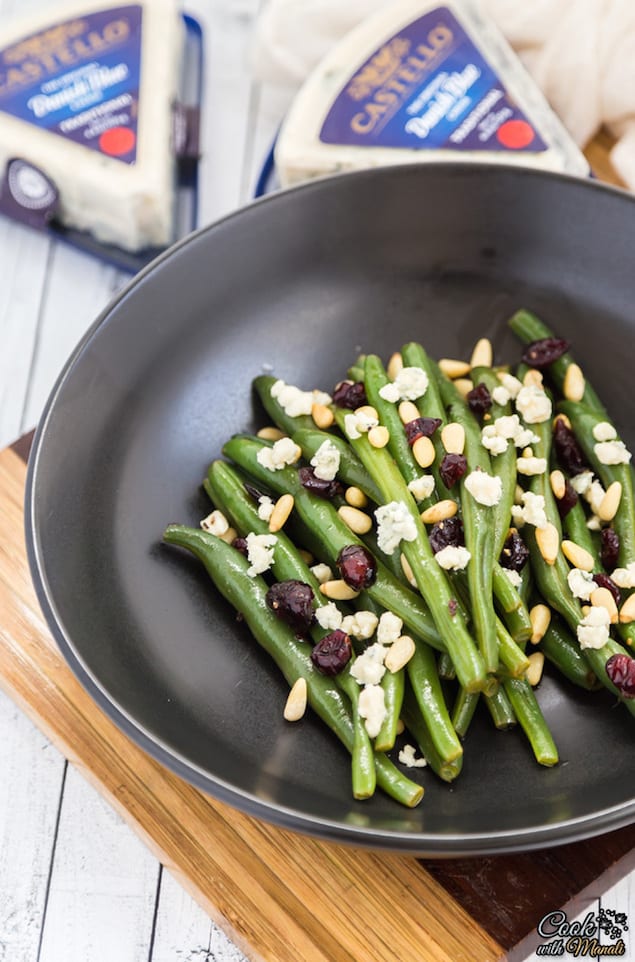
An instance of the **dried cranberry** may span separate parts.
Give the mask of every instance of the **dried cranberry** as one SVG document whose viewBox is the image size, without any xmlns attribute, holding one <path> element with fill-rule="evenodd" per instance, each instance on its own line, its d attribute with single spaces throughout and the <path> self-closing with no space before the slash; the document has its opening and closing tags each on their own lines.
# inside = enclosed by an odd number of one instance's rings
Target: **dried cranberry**
<svg viewBox="0 0 635 962">
<path fill-rule="evenodd" d="M 442 423 L 440 419 L 434 418 L 418 417 L 407 423 L 404 426 L 408 442 L 411 446 L 421 437 L 431 437 Z"/>
<path fill-rule="evenodd" d="M 335 629 L 320 640 L 311 651 L 311 659 L 314 665 L 324 674 L 333 676 L 341 672 L 351 658 L 352 648 L 349 636 L 343 630 Z"/>
<path fill-rule="evenodd" d="M 578 495 L 568 479 L 565 479 L 565 491 L 562 497 L 556 499 L 557 508 L 561 519 L 563 519 L 576 504 L 578 500 Z"/>
<path fill-rule="evenodd" d="M 593 579 L 598 586 L 606 588 L 610 591 L 618 607 L 621 602 L 621 593 L 619 588 L 611 578 L 607 574 L 601 573 L 593 573 Z"/>
<path fill-rule="evenodd" d="M 625 698 L 635 698 L 635 659 L 629 655 L 625 654 L 615 654 L 608 659 L 605 666 L 608 677 L 615 686 L 622 694 Z"/>
<path fill-rule="evenodd" d="M 234 538 L 231 544 L 237 550 L 247 558 L 248 553 L 248 549 L 247 540 L 241 536 Z"/>
<path fill-rule="evenodd" d="M 522 356 L 523 363 L 535 368 L 541 370 L 547 367 L 567 352 L 570 346 L 569 342 L 561 338 L 553 337 L 548 337 L 528 344 Z"/>
<path fill-rule="evenodd" d="M 571 475 L 577 475 L 588 469 L 582 450 L 573 432 L 565 423 L 562 418 L 557 418 L 554 425 L 553 434 L 554 446 L 558 460 L 563 468 Z"/>
<path fill-rule="evenodd" d="M 451 616 L 454 617 L 458 609 L 458 603 L 456 599 L 452 597 L 448 602 L 448 609 Z"/>
<path fill-rule="evenodd" d="M 512 529 L 507 538 L 500 556 L 500 563 L 502 567 L 519 572 L 523 569 L 529 557 L 529 550 L 517 530 Z"/>
<path fill-rule="evenodd" d="M 333 499 L 334 497 L 343 493 L 343 485 L 338 480 L 325 480 L 317 477 L 313 468 L 305 466 L 300 468 L 298 472 L 299 479 L 303 487 L 313 494 L 325 499 Z"/>
<path fill-rule="evenodd" d="M 439 473 L 444 484 L 448 489 L 452 488 L 455 483 L 463 477 L 467 469 L 467 462 L 466 457 L 462 454 L 447 453 L 443 458 L 439 467 Z"/>
<path fill-rule="evenodd" d="M 375 559 L 369 550 L 362 545 L 352 544 L 342 548 L 338 555 L 336 564 L 343 580 L 354 590 L 359 591 L 369 587 L 375 582 L 377 574 L 377 565 Z"/>
<path fill-rule="evenodd" d="M 601 535 L 601 561 L 604 568 L 610 572 L 614 570 L 618 564 L 620 545 L 620 540 L 618 534 L 610 527 L 602 528 Z"/>
<path fill-rule="evenodd" d="M 359 382 L 343 381 L 337 385 L 333 392 L 332 397 L 333 403 L 339 407 L 354 410 L 368 403 L 363 382 Z"/>
<path fill-rule="evenodd" d="M 244 482 L 243 486 L 248 495 L 257 503 L 261 498 L 265 497 L 265 493 L 261 491 L 255 486 L 249 482 Z"/>
<path fill-rule="evenodd" d="M 309 629 L 314 620 L 314 612 L 313 608 L 314 596 L 312 588 L 307 584 L 298 580 L 289 580 L 273 584 L 266 593 L 266 603 L 282 621 L 288 624 L 297 632 L 304 633 Z"/>
<path fill-rule="evenodd" d="M 467 393 L 466 398 L 468 404 L 472 412 L 478 415 L 482 415 L 489 411 L 492 406 L 492 399 L 489 390 L 485 384 L 481 383 Z"/>
<path fill-rule="evenodd" d="M 433 525 L 428 534 L 430 544 L 433 551 L 436 554 L 444 548 L 449 546 L 458 547 L 464 545 L 464 534 L 462 521 L 455 516 L 439 522 Z"/>
</svg>

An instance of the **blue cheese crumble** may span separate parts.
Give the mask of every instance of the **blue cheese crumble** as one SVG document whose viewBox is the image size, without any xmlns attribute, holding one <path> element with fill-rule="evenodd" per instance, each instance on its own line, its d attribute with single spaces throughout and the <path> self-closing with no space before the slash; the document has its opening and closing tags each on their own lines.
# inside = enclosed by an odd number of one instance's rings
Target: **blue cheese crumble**
<svg viewBox="0 0 635 962">
<path fill-rule="evenodd" d="M 377 542 L 380 550 L 389 555 L 393 554 L 402 539 L 410 542 L 415 540 L 417 536 L 416 523 L 404 502 L 393 501 L 376 509 L 374 513 L 377 523 Z"/>
<path fill-rule="evenodd" d="M 331 440 L 327 439 L 318 448 L 310 462 L 314 469 L 315 476 L 321 480 L 330 481 L 334 480 L 339 469 L 340 465 L 340 453 L 337 447 Z"/>
<path fill-rule="evenodd" d="M 274 554 L 274 548 L 278 540 L 276 536 L 272 534 L 258 534 L 251 532 L 246 536 L 247 552 L 247 556 L 250 563 L 247 573 L 250 577 L 254 577 L 269 570 L 273 562 Z"/>
<path fill-rule="evenodd" d="M 414 401 L 424 396 L 428 388 L 429 382 L 426 372 L 418 367 L 403 367 L 397 374 L 393 382 L 386 384 L 379 390 L 379 394 L 384 400 L 395 403 L 402 401 Z"/>
<path fill-rule="evenodd" d="M 285 437 L 275 442 L 272 447 L 264 446 L 257 452 L 257 462 L 267 469 L 273 472 L 281 469 L 298 461 L 301 456 L 301 450 L 298 445 L 289 438 Z"/>
<path fill-rule="evenodd" d="M 275 381 L 270 390 L 271 397 L 277 401 L 289 417 L 298 417 L 302 415 L 310 415 L 314 403 L 326 405 L 331 403 L 332 398 L 324 392 L 318 391 L 304 391 L 279 379 Z"/>
<path fill-rule="evenodd" d="M 577 627 L 577 637 L 581 648 L 601 649 L 606 645 L 609 639 L 610 617 L 608 610 L 604 607 L 592 606 Z"/>
<path fill-rule="evenodd" d="M 464 487 L 477 502 L 484 506 L 494 506 L 499 503 L 502 495 L 502 482 L 499 477 L 493 476 L 482 470 L 474 470 L 465 478 Z"/>
<path fill-rule="evenodd" d="M 471 559 L 471 553 L 465 547 L 448 545 L 435 554 L 435 559 L 439 566 L 445 570 L 464 570 Z"/>
</svg>

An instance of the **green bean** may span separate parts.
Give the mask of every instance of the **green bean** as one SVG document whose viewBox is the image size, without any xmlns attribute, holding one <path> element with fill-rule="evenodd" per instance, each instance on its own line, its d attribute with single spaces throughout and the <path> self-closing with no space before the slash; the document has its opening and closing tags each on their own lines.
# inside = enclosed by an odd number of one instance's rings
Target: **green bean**
<svg viewBox="0 0 635 962">
<path fill-rule="evenodd" d="M 578 500 L 562 519 L 562 525 L 568 539 L 585 549 L 594 559 L 594 570 L 600 571 L 601 567 L 595 541 L 590 530 L 587 525 L 587 520 L 585 511 L 580 500 Z"/>
<path fill-rule="evenodd" d="M 598 460 L 595 450 L 594 427 L 602 421 L 612 423 L 606 414 L 595 411 L 578 402 L 564 401 L 557 406 L 570 420 L 573 430 L 591 466 L 599 477 L 605 488 L 616 481 L 622 485 L 622 493 L 618 510 L 611 524 L 620 538 L 620 547 L 619 564 L 624 567 L 629 563 L 635 562 L 635 503 L 632 468 L 630 464 L 607 465 Z"/>
<path fill-rule="evenodd" d="M 351 754 L 355 748 L 355 734 L 350 712 L 339 691 L 332 681 L 315 669 L 310 657 L 311 649 L 310 645 L 297 639 L 292 630 L 275 616 L 266 605 L 267 586 L 262 578 L 247 575 L 248 561 L 242 554 L 214 536 L 202 531 L 178 525 L 169 525 L 164 534 L 164 541 L 188 549 L 201 560 L 219 591 L 234 608 L 241 612 L 255 639 L 274 660 L 291 687 L 299 677 L 304 677 L 307 683 L 308 702 L 316 713 L 338 737 Z M 386 793 L 409 807 L 415 806 L 422 799 L 423 789 L 399 772 L 386 756 L 375 754 L 377 782 Z"/>
<path fill-rule="evenodd" d="M 496 509 L 479 504 L 464 486 L 469 473 L 460 480 L 461 501 L 466 547 L 470 551 L 471 559 L 466 569 L 469 588 L 474 631 L 488 672 L 494 673 L 498 665 L 498 643 L 495 624 L 496 618 L 493 597 L 493 570 L 495 562 L 495 539 Z M 450 382 L 446 386 L 438 379 L 441 396 L 448 406 L 449 418 L 462 426 L 465 432 L 465 452 L 469 472 L 481 470 L 491 475 L 492 471 L 489 454 L 482 444 L 480 429 L 471 411 Z"/>
<path fill-rule="evenodd" d="M 459 738 L 464 739 L 474 716 L 481 694 L 477 692 L 468 693 L 463 687 L 459 687 L 452 710 L 451 720 L 454 728 Z"/>
<path fill-rule="evenodd" d="M 499 730 L 508 730 L 515 726 L 517 720 L 510 701 L 505 691 L 504 687 L 501 686 L 493 695 L 485 698 L 485 702 L 495 726 Z"/>
<path fill-rule="evenodd" d="M 386 713 L 379 732 L 375 739 L 374 746 L 376 751 L 390 751 L 394 746 L 403 702 L 405 683 L 405 670 L 401 669 L 396 672 L 386 671 L 381 681 L 381 686 L 384 691 L 384 701 Z"/>
<path fill-rule="evenodd" d="M 399 468 L 401 473 L 407 485 L 421 476 L 421 470 L 412 453 L 412 449 L 407 438 L 404 427 L 395 404 L 384 400 L 379 393 L 389 380 L 380 358 L 375 355 L 368 355 L 365 362 L 364 375 L 364 380 L 368 402 L 378 411 L 380 423 L 388 429 L 389 435 L 388 448 Z"/>
<path fill-rule="evenodd" d="M 514 640 L 500 619 L 496 618 L 496 628 L 497 638 L 499 645 L 499 653 L 501 664 L 512 677 L 522 677 L 529 666 L 529 662 L 527 656 L 524 651 Z"/>
<path fill-rule="evenodd" d="M 301 449 L 306 460 L 309 462 L 323 442 L 328 440 L 336 447 L 340 455 L 340 462 L 337 476 L 345 483 L 360 488 L 374 503 L 380 503 L 380 494 L 378 489 L 359 460 L 355 455 L 350 446 L 345 440 L 336 435 L 321 431 L 315 428 L 309 429 L 301 429 L 294 432 L 291 437 Z"/>
<path fill-rule="evenodd" d="M 539 650 L 543 651 L 546 659 L 551 663 L 569 680 L 574 684 L 587 690 L 595 690 L 598 686 L 597 680 L 587 661 L 583 656 L 576 641 L 560 620 L 553 614 L 549 626 L 539 643 Z"/>
<path fill-rule="evenodd" d="M 435 559 L 413 498 L 390 454 L 385 448 L 372 448 L 365 434 L 351 442 L 356 453 L 379 487 L 385 502 L 399 502 L 403 504 L 414 522 L 415 541 L 401 541 L 401 548 L 411 567 L 420 591 L 429 607 L 441 636 L 452 658 L 459 680 L 469 690 L 481 690 L 489 684 L 485 676 L 483 660 L 467 630 L 463 619 L 456 606 L 456 601 L 449 582 Z M 343 415 L 339 412 L 335 415 L 341 427 L 345 424 Z M 415 634 L 428 641 L 422 633 L 415 630 Z"/>
<path fill-rule="evenodd" d="M 514 498 L 516 482 L 516 450 L 513 442 L 508 442 L 506 451 L 496 455 L 492 455 L 490 460 L 492 474 L 501 479 L 502 491 L 501 497 L 494 509 L 495 520 L 494 558 L 499 559 L 509 532 L 511 520 L 511 508 L 514 502 Z M 471 377 L 475 385 L 483 384 L 492 396 L 497 387 L 501 386 L 500 382 L 492 370 L 488 368 L 479 367 L 472 369 Z M 490 410 L 491 419 L 488 423 L 494 423 L 499 417 L 511 415 L 511 404 L 500 405 L 492 399 L 492 406 Z"/>
<path fill-rule="evenodd" d="M 461 755 L 463 750 L 455 732 L 447 709 L 438 676 L 435 660 L 431 648 L 417 640 L 414 654 L 407 664 L 406 669 L 411 688 L 414 693 L 421 713 L 425 721 L 435 748 L 444 762 L 451 762 Z"/>
<path fill-rule="evenodd" d="M 542 765 L 550 767 L 558 763 L 558 752 L 532 688 L 526 680 L 518 679 L 503 679 L 503 685 L 515 715 L 529 741 L 537 761 Z"/>
<path fill-rule="evenodd" d="M 456 671 L 449 655 L 447 652 L 441 652 L 438 659 L 437 668 L 440 679 L 451 681 L 456 678 Z"/>
<path fill-rule="evenodd" d="M 290 492 L 294 497 L 295 510 L 321 547 L 320 556 L 334 566 L 342 548 L 351 544 L 362 544 L 361 540 L 344 523 L 331 503 L 312 494 L 303 487 L 294 468 L 288 467 L 272 472 L 257 462 L 257 452 L 267 446 L 267 442 L 245 435 L 237 435 L 230 439 L 223 448 L 223 453 L 261 484 L 267 485 L 279 494 Z M 391 611 L 401 618 L 411 631 L 436 648 L 444 651 L 446 647 L 430 613 L 420 596 L 397 581 L 382 563 L 378 560 L 376 581 L 368 590 L 369 595 L 383 608 Z"/>
<path fill-rule="evenodd" d="M 402 709 L 403 719 L 408 730 L 417 743 L 430 768 L 444 781 L 451 782 L 459 775 L 462 767 L 463 758 L 462 754 L 456 757 L 453 761 L 449 762 L 443 760 L 436 749 L 432 740 L 431 734 L 419 710 L 418 704 L 413 691 L 407 686 Z"/>
<path fill-rule="evenodd" d="M 509 325 L 516 335 L 526 344 L 555 336 L 550 328 L 535 315 L 526 310 L 519 310 L 509 320 Z M 548 366 L 548 373 L 562 394 L 563 383 L 567 370 L 574 360 L 570 353 L 567 352 Z M 606 411 L 598 395 L 590 383 L 586 380 L 583 400 L 586 405 L 601 414 L 603 420 L 607 417 Z"/>
</svg>

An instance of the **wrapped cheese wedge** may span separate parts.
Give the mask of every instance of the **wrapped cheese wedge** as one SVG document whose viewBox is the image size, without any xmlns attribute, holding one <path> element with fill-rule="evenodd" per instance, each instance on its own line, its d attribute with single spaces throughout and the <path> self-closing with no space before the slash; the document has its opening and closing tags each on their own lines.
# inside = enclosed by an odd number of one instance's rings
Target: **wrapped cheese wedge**
<svg viewBox="0 0 635 962">
<path fill-rule="evenodd" d="M 446 160 L 476 160 L 533 166 L 585 176 L 590 172 L 587 162 L 494 24 L 484 19 L 471 0 L 395 0 L 364 21 L 337 44 L 313 72 L 295 98 L 277 141 L 275 158 L 279 179 L 284 186 L 320 175 L 389 164 Z"/>
<path fill-rule="evenodd" d="M 173 111 L 180 80 L 184 27 L 177 0 L 138 0 L 131 4 L 111 3 L 106 0 L 83 0 L 72 6 L 47 8 L 26 20 L 11 24 L 0 32 L 0 170 L 4 177 L 0 205 L 5 212 L 35 224 L 52 210 L 62 225 L 89 232 L 98 241 L 132 251 L 165 246 L 173 240 L 176 165 L 173 144 Z"/>
</svg>

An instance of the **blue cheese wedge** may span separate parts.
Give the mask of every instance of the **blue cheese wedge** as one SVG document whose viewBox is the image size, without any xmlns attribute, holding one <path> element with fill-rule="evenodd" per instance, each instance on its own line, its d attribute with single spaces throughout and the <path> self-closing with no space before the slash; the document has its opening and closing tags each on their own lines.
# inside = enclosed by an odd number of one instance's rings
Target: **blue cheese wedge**
<svg viewBox="0 0 635 962">
<path fill-rule="evenodd" d="M 285 186 L 321 175 L 383 165 L 458 159 L 508 163 L 588 175 L 588 164 L 495 26 L 482 18 L 472 2 L 452 0 L 442 4 L 430 0 L 397 0 L 366 20 L 339 42 L 310 76 L 295 99 L 280 134 L 275 157 L 280 181 Z"/>
<path fill-rule="evenodd" d="M 0 169 L 6 172 L 8 162 L 16 157 L 40 171 L 52 182 L 58 194 L 58 217 L 64 225 L 89 232 L 100 241 L 133 251 L 169 244 L 173 238 L 175 190 L 175 163 L 172 143 L 173 107 L 179 84 L 184 25 L 176 0 L 138 0 L 134 3 L 109 3 L 104 0 L 87 0 L 60 10 L 56 5 L 54 22 L 50 10 L 5 28 L 0 36 Z M 25 204 L 38 183 L 22 169 L 21 182 L 10 186 L 23 191 Z M 5 172 L 5 190 L 10 180 Z"/>
</svg>

